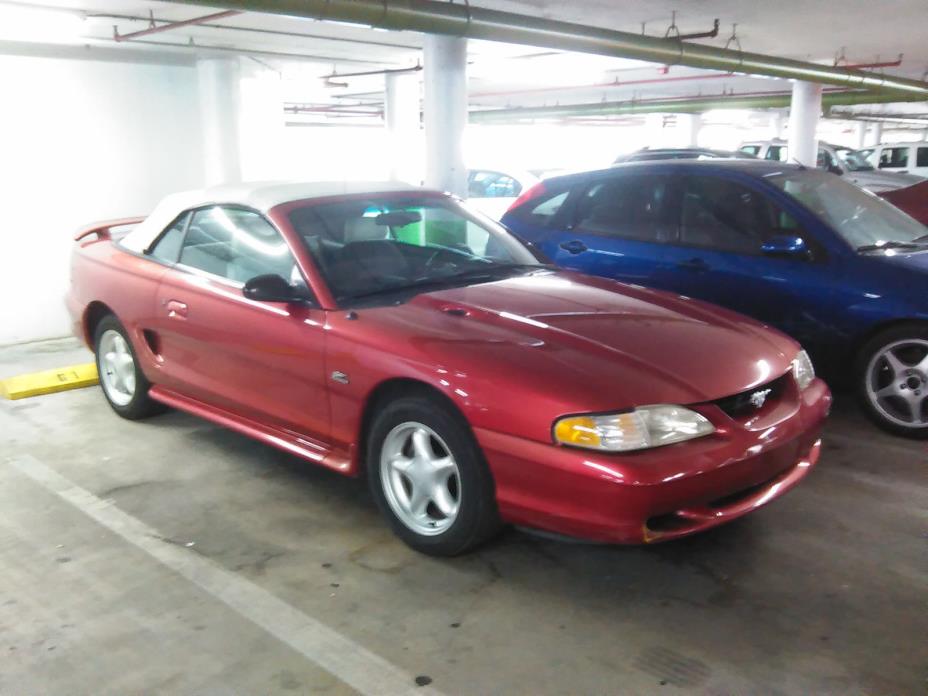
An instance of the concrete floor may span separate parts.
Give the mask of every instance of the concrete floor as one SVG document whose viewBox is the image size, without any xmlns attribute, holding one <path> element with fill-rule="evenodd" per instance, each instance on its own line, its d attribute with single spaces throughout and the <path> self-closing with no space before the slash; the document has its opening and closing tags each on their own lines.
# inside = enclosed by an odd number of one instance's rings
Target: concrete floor
<svg viewBox="0 0 928 696">
<path fill-rule="evenodd" d="M 328 671 L 319 664 L 336 664 L 323 647 L 300 651 L 274 632 L 281 608 L 300 619 L 306 639 L 340 635 L 362 657 L 362 647 L 395 666 L 412 691 L 433 689 L 448 694 L 928 694 L 928 455 L 924 444 L 892 438 L 869 426 L 850 404 L 840 402 L 826 433 L 824 456 L 816 472 L 796 491 L 747 518 L 699 537 L 649 548 L 609 547 L 552 541 L 512 529 L 487 548 L 459 559 L 438 560 L 416 555 L 390 536 L 361 485 L 177 411 L 135 424 L 114 416 L 95 387 L 16 402 L 0 401 L 0 693 L 354 693 L 351 665 Z M 91 517 L 67 487 L 54 491 L 23 472 L 22 461 L 49 468 L 110 505 L 103 511 L 153 528 L 146 542 L 132 543 Z M 81 361 L 89 356 L 69 340 L 0 349 L 0 377 Z M 225 586 L 269 601 L 230 603 Z M 173 566 L 158 560 L 161 548 L 170 549 Z M 395 691 L 388 681 L 370 693 Z"/>
</svg>

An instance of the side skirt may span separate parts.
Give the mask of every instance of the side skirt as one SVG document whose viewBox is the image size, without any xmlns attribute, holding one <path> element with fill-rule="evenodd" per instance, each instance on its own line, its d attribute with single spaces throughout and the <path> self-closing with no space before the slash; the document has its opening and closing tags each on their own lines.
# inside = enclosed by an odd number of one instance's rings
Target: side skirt
<svg viewBox="0 0 928 696">
<path fill-rule="evenodd" d="M 284 429 L 264 424 L 156 385 L 149 390 L 150 397 L 173 408 L 190 413 L 307 460 L 334 470 L 345 475 L 357 475 L 348 453 L 335 450 L 319 442 Z"/>
</svg>

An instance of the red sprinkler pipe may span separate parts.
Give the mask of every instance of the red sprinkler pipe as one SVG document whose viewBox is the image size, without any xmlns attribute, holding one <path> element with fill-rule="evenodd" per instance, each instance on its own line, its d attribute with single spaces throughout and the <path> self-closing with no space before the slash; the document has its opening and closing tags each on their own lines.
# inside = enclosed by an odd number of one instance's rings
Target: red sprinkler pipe
<svg viewBox="0 0 928 696">
<path fill-rule="evenodd" d="M 152 26 L 147 29 L 134 32 L 128 34 L 120 35 L 114 26 L 114 40 L 117 42 L 130 41 L 130 40 L 187 26 L 202 24 L 208 22 L 240 15 L 241 11 L 229 10 L 185 20 L 167 23 L 157 26 Z"/>
</svg>

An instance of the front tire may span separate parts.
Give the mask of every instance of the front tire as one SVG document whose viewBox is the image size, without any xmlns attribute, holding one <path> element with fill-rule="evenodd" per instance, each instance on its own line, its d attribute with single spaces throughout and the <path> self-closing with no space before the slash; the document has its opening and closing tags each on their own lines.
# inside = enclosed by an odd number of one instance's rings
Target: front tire
<svg viewBox="0 0 928 696">
<path fill-rule="evenodd" d="M 872 338 L 861 350 L 856 370 L 858 396 L 866 413 L 877 425 L 891 433 L 912 438 L 928 438 L 928 326 L 917 324 L 905 324 L 885 330 Z"/>
<path fill-rule="evenodd" d="M 500 527 L 492 478 L 478 445 L 462 417 L 436 398 L 424 396 L 405 396 L 391 402 L 377 414 L 371 426 L 367 450 L 367 475 L 372 495 L 395 533 L 413 549 L 430 555 L 453 556 L 472 549 L 495 535 Z"/>
<path fill-rule="evenodd" d="M 158 404 L 151 399 L 148 394 L 151 385 L 139 366 L 138 361 L 127 332 L 115 316 L 109 315 L 101 319 L 95 330 L 95 358 L 101 386 L 106 399 L 114 411 L 122 417 L 131 420 L 141 419 L 158 411 Z"/>
</svg>

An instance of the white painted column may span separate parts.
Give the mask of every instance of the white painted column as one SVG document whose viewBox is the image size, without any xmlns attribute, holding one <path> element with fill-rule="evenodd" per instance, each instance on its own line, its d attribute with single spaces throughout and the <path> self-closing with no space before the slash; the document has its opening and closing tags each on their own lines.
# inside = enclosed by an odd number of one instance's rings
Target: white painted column
<svg viewBox="0 0 928 696">
<path fill-rule="evenodd" d="M 419 159 L 420 150 L 418 140 L 420 124 L 420 86 L 418 73 L 388 73 L 385 77 L 385 123 L 387 131 L 389 154 L 389 175 L 391 179 L 416 184 L 422 182 L 422 169 Z"/>
<path fill-rule="evenodd" d="M 857 121 L 855 124 L 855 131 L 856 139 L 855 148 L 859 150 L 865 146 L 867 129 L 867 122 L 863 121 Z"/>
<path fill-rule="evenodd" d="M 870 140 L 869 145 L 878 145 L 882 140 L 882 122 L 873 122 L 870 127 L 870 134 L 869 132 Z"/>
<path fill-rule="evenodd" d="M 816 131 L 822 107 L 822 84 L 797 81 L 793 82 L 788 131 L 788 150 L 789 160 L 811 167 L 816 166 L 817 152 L 817 144 Z"/>
<path fill-rule="evenodd" d="M 240 93 L 240 66 L 237 58 L 204 58 L 197 61 L 197 66 L 203 139 L 206 185 L 241 181 L 240 145 L 239 141 Z"/>
<path fill-rule="evenodd" d="M 695 113 L 693 114 L 678 114 L 677 116 L 680 133 L 680 138 L 684 147 L 698 147 L 698 136 L 702 125 L 701 114 Z"/>
<path fill-rule="evenodd" d="M 775 111 L 771 115 L 770 127 L 771 131 L 770 139 L 783 139 L 785 118 L 783 112 L 779 111 Z"/>
<path fill-rule="evenodd" d="M 467 192 L 467 179 L 463 156 L 463 136 L 467 120 L 466 39 L 439 35 L 426 35 L 424 43 L 424 117 L 426 140 L 426 185 L 465 197 Z"/>
</svg>

